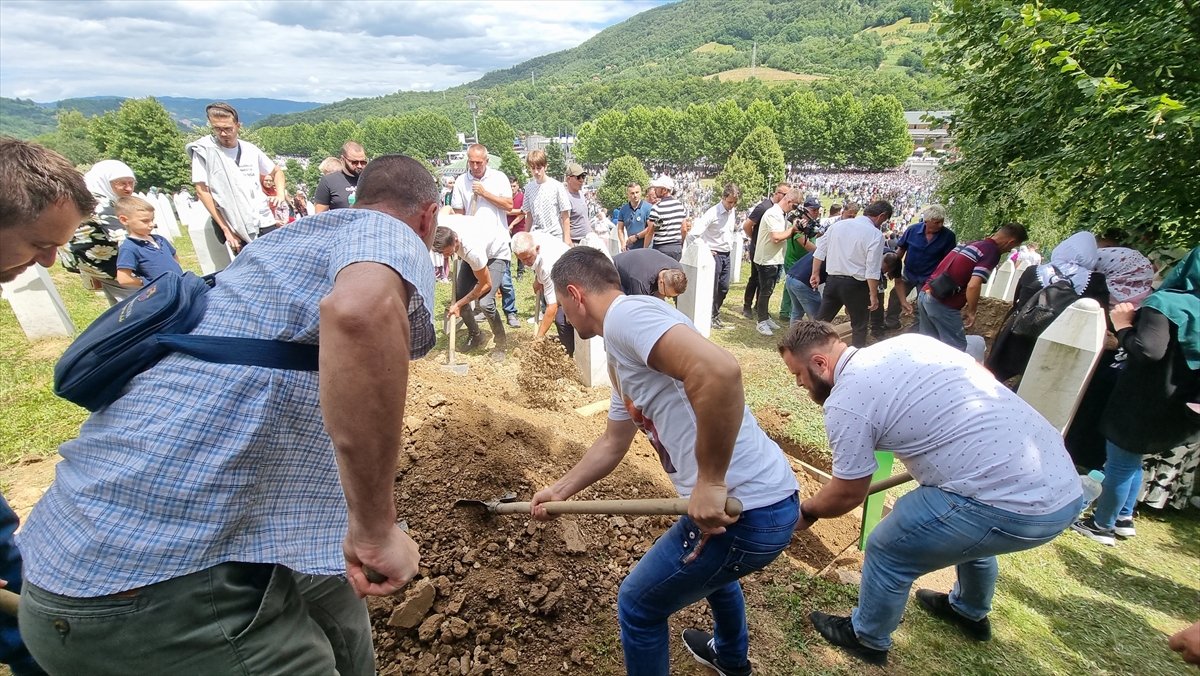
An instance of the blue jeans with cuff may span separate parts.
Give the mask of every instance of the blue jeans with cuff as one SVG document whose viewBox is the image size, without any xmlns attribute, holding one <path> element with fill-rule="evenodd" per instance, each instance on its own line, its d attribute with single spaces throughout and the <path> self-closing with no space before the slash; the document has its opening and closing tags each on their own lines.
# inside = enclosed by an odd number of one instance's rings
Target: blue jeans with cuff
<svg viewBox="0 0 1200 676">
<path fill-rule="evenodd" d="M 505 267 L 503 276 L 500 287 L 503 311 L 507 315 L 517 314 L 516 299 L 515 291 L 512 280 L 511 270 L 512 266 L 510 260 Z"/>
<path fill-rule="evenodd" d="M 735 669 L 747 664 L 748 638 L 743 593 L 738 579 L 766 567 L 788 546 L 799 515 L 798 493 L 772 505 L 747 511 L 721 535 L 705 535 L 688 515 L 682 516 L 651 548 L 623 581 L 618 595 L 618 619 L 626 669 L 629 676 L 667 676 L 669 672 L 669 615 L 702 599 L 708 599 L 714 622 L 715 646 L 720 664 Z"/>
<path fill-rule="evenodd" d="M 1102 493 L 1097 499 L 1093 514 L 1094 522 L 1099 528 L 1110 529 L 1114 528 L 1116 519 L 1131 519 L 1141 487 L 1143 471 L 1143 455 L 1129 452 L 1117 446 L 1110 441 L 1106 441 L 1106 461 L 1104 467 L 1104 479 L 1102 483 Z"/>
<path fill-rule="evenodd" d="M 926 291 L 921 291 L 918 296 L 917 301 L 920 329 L 921 333 L 938 339 L 943 342 L 965 352 L 967 344 L 961 311 L 948 307 Z"/>
<path fill-rule="evenodd" d="M 892 645 L 891 635 L 900 623 L 913 582 L 920 576 L 952 565 L 956 567 L 957 579 L 950 597 L 950 605 L 965 618 L 978 621 L 989 615 L 998 575 L 997 555 L 1032 549 L 1052 540 L 1077 518 L 1083 502 L 1082 493 L 1067 505 L 1050 514 L 1033 516 L 1019 514 L 989 506 L 975 500 L 933 487 L 921 486 L 898 499 L 892 511 L 870 534 L 866 549 L 858 606 L 852 614 L 854 630 L 861 643 L 876 650 L 889 650 Z"/>
</svg>

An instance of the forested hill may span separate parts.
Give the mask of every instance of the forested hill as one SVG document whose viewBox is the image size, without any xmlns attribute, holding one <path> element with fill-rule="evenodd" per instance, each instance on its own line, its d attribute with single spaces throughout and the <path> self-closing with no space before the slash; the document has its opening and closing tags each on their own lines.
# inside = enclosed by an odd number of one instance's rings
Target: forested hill
<svg viewBox="0 0 1200 676">
<path fill-rule="evenodd" d="M 296 114 L 271 116 L 257 123 L 260 127 L 398 115 L 420 111 L 445 113 L 460 130 L 470 128 L 470 114 L 462 98 L 469 90 L 481 95 L 480 107 L 522 130 L 548 132 L 577 125 L 610 109 L 626 109 L 636 105 L 677 107 L 729 98 L 746 104 L 755 99 L 782 98 L 799 88 L 811 88 L 824 98 L 850 91 L 865 98 L 874 93 L 894 94 L 906 109 L 943 108 L 949 103 L 944 83 L 926 73 L 920 54 L 933 35 L 928 31 L 932 0 L 685 0 L 646 11 L 606 29 L 577 47 L 539 57 L 506 69 L 491 72 L 476 81 L 441 92 L 404 92 L 368 99 L 350 99 Z M 757 41 L 756 79 L 746 81 Z"/>
</svg>

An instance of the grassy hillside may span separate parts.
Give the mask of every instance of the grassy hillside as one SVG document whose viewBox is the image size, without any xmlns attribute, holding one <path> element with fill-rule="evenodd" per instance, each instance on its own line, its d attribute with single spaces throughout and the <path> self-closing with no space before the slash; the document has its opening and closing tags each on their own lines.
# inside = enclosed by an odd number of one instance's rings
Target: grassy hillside
<svg viewBox="0 0 1200 676">
<path fill-rule="evenodd" d="M 439 92 L 403 92 L 372 98 L 347 100 L 292 115 L 269 116 L 257 125 L 272 126 L 409 114 L 420 111 L 445 113 L 459 130 L 470 128 L 470 115 L 463 98 L 470 91 L 480 94 L 484 112 L 497 115 L 519 130 L 549 132 L 578 125 L 609 109 L 627 109 L 636 105 L 677 107 L 732 98 L 745 103 L 756 98 L 782 98 L 799 88 L 812 89 L 824 98 L 850 91 L 858 95 L 890 92 L 908 109 L 947 107 L 949 103 L 943 82 L 924 73 L 923 64 L 897 65 L 913 44 L 928 37 L 916 29 L 930 19 L 931 0 L 684 0 L 645 11 L 601 32 L 577 47 L 535 58 L 506 69 L 494 71 L 473 82 Z M 756 42 L 760 78 L 745 82 Z"/>
<path fill-rule="evenodd" d="M 8 135 L 26 139 L 45 133 L 53 132 L 56 128 L 55 110 L 39 106 L 31 100 L 13 99 L 0 97 L 0 134 Z"/>
</svg>

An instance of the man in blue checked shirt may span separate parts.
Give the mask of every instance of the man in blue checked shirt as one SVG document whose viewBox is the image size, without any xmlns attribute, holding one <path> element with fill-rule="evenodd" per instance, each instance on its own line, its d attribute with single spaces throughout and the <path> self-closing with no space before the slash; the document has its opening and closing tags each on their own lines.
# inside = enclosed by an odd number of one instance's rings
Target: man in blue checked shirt
<svg viewBox="0 0 1200 676">
<path fill-rule="evenodd" d="M 121 398 L 86 420 L 78 438 L 63 444 L 55 482 L 31 514 L 18 539 L 26 557 L 20 623 L 31 651 L 49 673 L 135 674 L 266 673 L 374 674 L 374 658 L 365 595 L 389 595 L 418 573 L 418 546 L 397 527 L 391 484 L 402 432 L 409 359 L 423 356 L 435 343 L 432 315 L 434 279 L 429 253 L 438 207 L 438 189 L 430 173 L 411 158 L 395 155 L 375 159 L 361 173 L 354 207 L 303 218 L 267 238 L 250 242 L 233 264 L 220 273 L 197 334 L 321 343 L 319 373 L 203 362 L 176 352 L 132 380 Z M 388 577 L 378 584 L 367 581 L 364 565 Z"/>
</svg>

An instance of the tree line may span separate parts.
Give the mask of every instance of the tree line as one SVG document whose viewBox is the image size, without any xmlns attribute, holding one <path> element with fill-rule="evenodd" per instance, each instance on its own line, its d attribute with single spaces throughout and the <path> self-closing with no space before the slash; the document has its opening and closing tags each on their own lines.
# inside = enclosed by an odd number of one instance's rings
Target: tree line
<svg viewBox="0 0 1200 676">
<path fill-rule="evenodd" d="M 636 106 L 628 111 L 611 110 L 579 128 L 575 155 L 586 163 L 600 164 L 625 155 L 655 162 L 691 166 L 701 163 L 722 166 L 757 127 L 771 129 L 786 162 L 839 169 L 850 167 L 874 170 L 897 167 L 912 153 L 912 145 L 901 105 L 894 97 L 874 95 L 864 104 L 850 92 L 821 102 L 812 92 L 795 92 L 777 105 L 769 100 L 756 100 L 743 109 L 730 99 L 714 104 L 692 104 L 682 111 L 665 107 Z"/>
</svg>

